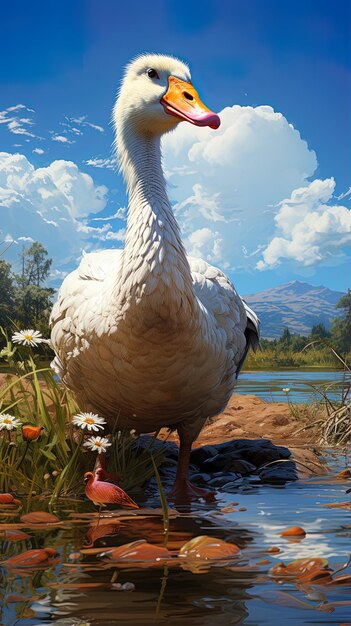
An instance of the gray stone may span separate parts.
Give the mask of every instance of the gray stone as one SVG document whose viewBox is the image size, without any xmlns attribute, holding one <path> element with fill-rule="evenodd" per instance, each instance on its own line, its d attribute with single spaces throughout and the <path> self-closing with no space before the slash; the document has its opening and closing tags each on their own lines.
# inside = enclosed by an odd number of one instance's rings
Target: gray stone
<svg viewBox="0 0 351 626">
<path fill-rule="evenodd" d="M 213 445 L 207 445 L 197 448 L 196 448 L 191 451 L 190 460 L 195 466 L 201 467 L 204 461 L 216 455 L 217 453 L 217 447 Z"/>
<path fill-rule="evenodd" d="M 277 463 L 262 469 L 259 473 L 259 477 L 262 483 L 269 484 L 284 484 L 290 481 L 295 481 L 298 479 L 298 475 L 297 470 L 295 464 L 291 461 L 284 463 Z"/>
</svg>

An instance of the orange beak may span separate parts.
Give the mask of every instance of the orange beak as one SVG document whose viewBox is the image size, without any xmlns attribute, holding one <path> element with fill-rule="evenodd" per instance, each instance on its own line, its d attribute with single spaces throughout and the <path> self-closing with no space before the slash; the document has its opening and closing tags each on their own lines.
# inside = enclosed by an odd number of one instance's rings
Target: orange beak
<svg viewBox="0 0 351 626">
<path fill-rule="evenodd" d="M 220 119 L 218 115 L 207 108 L 200 99 L 197 92 L 191 83 L 183 81 L 173 76 L 169 76 L 168 81 L 168 89 L 166 93 L 160 101 L 163 106 L 166 113 L 187 121 L 198 126 L 208 126 L 216 130 L 220 125 Z"/>
</svg>

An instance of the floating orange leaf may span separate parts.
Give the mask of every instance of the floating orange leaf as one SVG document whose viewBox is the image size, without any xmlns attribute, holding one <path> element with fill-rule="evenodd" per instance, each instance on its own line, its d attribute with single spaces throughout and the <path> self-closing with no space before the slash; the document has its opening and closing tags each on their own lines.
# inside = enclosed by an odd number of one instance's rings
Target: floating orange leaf
<svg viewBox="0 0 351 626">
<path fill-rule="evenodd" d="M 221 559 L 232 556 L 238 553 L 240 549 L 237 545 L 226 542 L 220 539 L 204 535 L 205 536 L 199 536 L 192 539 L 182 546 L 179 552 L 179 556 L 194 559 L 208 560 L 211 559 Z"/>
<path fill-rule="evenodd" d="M 109 559 L 115 561 L 152 562 L 152 561 L 157 562 L 160 560 L 170 559 L 172 554 L 164 547 L 151 544 L 143 540 L 139 540 L 137 541 L 122 545 L 117 548 L 110 550 L 104 553 Z"/>
<path fill-rule="evenodd" d="M 326 504 L 324 505 L 325 507 L 334 508 L 339 508 L 347 510 L 351 510 L 351 501 L 348 501 L 344 502 L 339 502 Z"/>
<path fill-rule="evenodd" d="M 323 558 L 312 558 L 310 559 L 297 559 L 291 562 L 286 565 L 282 562 L 277 563 L 271 568 L 270 573 L 273 577 L 282 578 L 296 579 L 300 582 L 318 582 L 323 581 L 323 583 L 327 582 L 331 580 L 331 571 L 328 565 L 328 561 Z"/>
<path fill-rule="evenodd" d="M 270 553 L 278 553 L 280 552 L 280 548 L 276 546 L 271 546 L 273 547 L 268 548 L 267 552 Z"/>
<path fill-rule="evenodd" d="M 1 564 L 15 569 L 22 568 L 39 568 L 48 566 L 53 564 L 53 559 L 58 556 L 58 552 L 51 548 L 47 548 L 43 549 L 37 549 L 26 551 L 22 553 L 15 556 L 11 557 Z"/>
<path fill-rule="evenodd" d="M 336 478 L 340 480 L 350 479 L 351 477 L 351 472 L 348 468 L 341 471 L 341 472 L 336 475 Z"/>
<path fill-rule="evenodd" d="M 46 512 L 40 511 L 29 513 L 24 515 L 20 518 L 22 522 L 30 524 L 45 523 L 55 523 L 60 521 L 58 517 L 52 514 Z"/>
<path fill-rule="evenodd" d="M 6 601 L 10 603 L 20 602 L 27 601 L 28 599 L 28 597 L 27 597 L 22 594 L 10 594 L 6 596 Z"/>
<path fill-rule="evenodd" d="M 295 526 L 286 529 L 280 533 L 279 534 L 280 536 L 285 537 L 303 537 L 307 536 L 305 530 L 301 527 Z"/>
<path fill-rule="evenodd" d="M 1 531 L 0 534 L 0 538 L 1 538 L 7 541 L 22 541 L 26 540 L 30 538 L 30 535 L 20 530 L 5 530 L 3 536 L 1 536 Z"/>
<path fill-rule="evenodd" d="M 0 504 L 4 505 L 8 504 L 12 505 L 21 506 L 21 502 L 19 500 L 15 499 L 13 495 L 9 493 L 4 493 L 0 494 Z"/>
<path fill-rule="evenodd" d="M 351 586 L 351 574 L 346 574 L 333 578 L 328 584 L 328 585 Z"/>
</svg>

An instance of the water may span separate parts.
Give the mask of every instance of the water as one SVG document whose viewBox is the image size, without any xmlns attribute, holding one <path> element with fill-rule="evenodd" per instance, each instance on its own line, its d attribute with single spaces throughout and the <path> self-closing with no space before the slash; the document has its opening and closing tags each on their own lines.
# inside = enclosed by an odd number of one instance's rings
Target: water
<svg viewBox="0 0 351 626">
<path fill-rule="evenodd" d="M 345 373 L 339 370 L 334 371 L 292 370 L 279 370 L 275 371 L 253 371 L 241 373 L 234 393 L 249 394 L 253 394 L 267 401 L 287 402 L 287 395 L 282 389 L 289 388 L 289 398 L 291 402 L 298 403 L 309 403 L 321 399 L 320 394 L 309 385 L 313 385 L 316 389 L 320 388 L 325 389 L 328 385 L 328 394 L 331 400 L 338 400 L 341 395 L 341 391 L 345 377 Z M 349 373 L 347 380 L 351 380 Z"/>
<path fill-rule="evenodd" d="M 60 552 L 58 563 L 52 567 L 34 572 L 15 572 L 5 568 L 0 569 L 2 578 L 0 595 L 3 606 L 1 625 L 6 626 L 41 626 L 49 624 L 59 626 L 110 626 L 114 624 L 136 626 L 223 626 L 232 625 L 255 626 L 306 626 L 326 624 L 351 624 L 351 594 L 347 587 L 301 583 L 290 581 L 280 584 L 272 579 L 269 570 L 275 563 L 306 557 L 326 557 L 334 571 L 349 559 L 351 530 L 349 512 L 340 508 L 327 508 L 326 504 L 351 499 L 345 492 L 351 482 L 337 480 L 334 474 L 345 467 L 345 459 L 341 454 L 330 453 L 328 460 L 330 469 L 329 476 L 308 479 L 278 487 L 259 485 L 250 481 L 234 494 L 219 494 L 212 504 L 198 504 L 191 509 L 172 513 L 168 548 L 176 550 L 193 536 L 205 534 L 236 543 L 242 551 L 225 564 L 218 562 L 201 573 L 183 569 L 177 565 L 136 566 L 112 567 L 106 559 L 81 548 L 87 543 L 87 532 L 95 530 L 97 521 L 94 506 L 67 501 L 57 513 L 62 521 L 56 526 L 43 528 L 25 527 L 31 538 L 18 544 L 1 541 L 2 558 L 29 548 L 53 547 Z M 118 546 L 141 538 L 161 545 L 163 536 L 163 522 L 159 511 L 148 509 L 137 514 L 108 512 L 100 523 L 100 530 L 108 520 L 110 536 L 95 537 L 94 546 L 101 555 L 109 546 Z M 285 527 L 300 525 L 306 530 L 306 537 L 299 541 L 290 541 L 277 535 Z M 130 592 L 118 591 L 111 586 L 112 575 L 117 582 L 135 584 L 135 590 Z M 237 503 L 233 512 L 221 511 L 233 501 Z M 270 546 L 280 547 L 280 554 L 267 553 Z M 43 502 L 33 500 L 33 509 L 43 507 Z M 23 594 L 24 598 L 14 601 L 14 594 Z M 83 506 L 87 513 L 83 514 L 76 509 Z M 239 505 L 247 510 L 238 511 Z"/>
</svg>

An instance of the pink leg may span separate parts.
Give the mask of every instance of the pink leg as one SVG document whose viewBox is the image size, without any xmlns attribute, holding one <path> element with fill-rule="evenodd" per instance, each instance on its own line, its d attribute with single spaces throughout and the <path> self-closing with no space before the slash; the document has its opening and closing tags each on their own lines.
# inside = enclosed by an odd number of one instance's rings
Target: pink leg
<svg viewBox="0 0 351 626">
<path fill-rule="evenodd" d="M 175 483 L 169 495 L 171 499 L 178 501 L 188 501 L 192 499 L 200 498 L 213 497 L 214 492 L 203 488 L 197 487 L 190 482 L 188 478 L 191 444 L 183 442 L 181 437 L 180 440 L 180 444 L 177 471 Z"/>
</svg>

